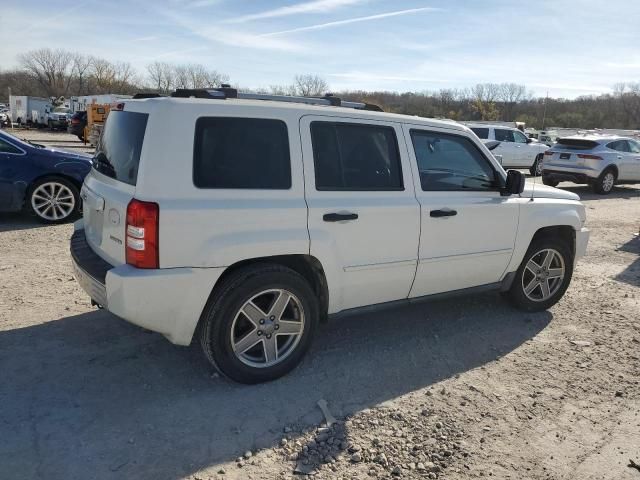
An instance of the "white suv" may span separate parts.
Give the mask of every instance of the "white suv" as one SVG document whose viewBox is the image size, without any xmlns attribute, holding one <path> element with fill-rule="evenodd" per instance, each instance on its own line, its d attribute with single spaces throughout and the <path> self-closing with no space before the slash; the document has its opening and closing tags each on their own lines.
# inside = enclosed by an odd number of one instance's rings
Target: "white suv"
<svg viewBox="0 0 640 480">
<path fill-rule="evenodd" d="M 546 145 L 528 137 L 518 129 L 505 126 L 465 123 L 479 138 L 485 142 L 492 141 L 497 141 L 501 143 L 495 148 L 493 153 L 502 157 L 502 165 L 507 168 L 529 169 L 532 176 L 540 176 L 542 172 L 543 154 L 549 147 Z"/>
<path fill-rule="evenodd" d="M 558 143 L 545 153 L 542 176 L 543 181 L 546 185 L 555 186 L 562 181 L 569 181 L 580 184 L 590 184 L 597 194 L 607 194 L 611 192 L 615 184 L 640 183 L 640 142 L 631 138 L 615 136 L 589 135 L 567 137 L 558 139 Z"/>
<path fill-rule="evenodd" d="M 264 96 L 240 93 L 225 87 L 217 90 L 175 91 L 172 97 L 128 101 L 110 112 L 92 169 L 82 189 L 84 219 L 77 222 L 70 246 L 76 278 L 94 303 L 137 325 L 162 333 L 173 343 L 188 346 L 197 335 L 209 360 L 226 376 L 247 384 L 274 379 L 294 368 L 309 347 L 318 323 L 337 313 L 447 293 L 499 289 L 526 311 L 544 310 L 559 301 L 568 286 L 576 259 L 584 254 L 588 240 L 584 207 L 575 194 L 541 185 L 525 188 L 521 172 L 504 170 L 470 130 L 457 123 L 384 113 L 370 105 L 344 102 L 331 95 L 320 99 Z"/>
</svg>

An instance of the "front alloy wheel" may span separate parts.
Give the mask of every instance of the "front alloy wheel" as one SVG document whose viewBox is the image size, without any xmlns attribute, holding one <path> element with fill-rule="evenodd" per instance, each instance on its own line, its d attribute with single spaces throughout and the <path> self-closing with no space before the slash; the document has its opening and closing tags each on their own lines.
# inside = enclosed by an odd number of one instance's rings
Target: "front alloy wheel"
<svg viewBox="0 0 640 480">
<path fill-rule="evenodd" d="M 554 249 L 544 249 L 534 254 L 527 263 L 522 278 L 522 284 L 523 292 L 529 300 L 536 302 L 542 302 L 552 298 L 562 285 L 565 272 L 564 261 L 562 255 Z"/>
</svg>

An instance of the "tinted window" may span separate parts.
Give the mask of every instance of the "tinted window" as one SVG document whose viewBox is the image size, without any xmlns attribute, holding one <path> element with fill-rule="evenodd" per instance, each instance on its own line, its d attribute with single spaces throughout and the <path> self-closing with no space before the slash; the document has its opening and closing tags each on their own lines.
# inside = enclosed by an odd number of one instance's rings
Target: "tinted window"
<svg viewBox="0 0 640 480">
<path fill-rule="evenodd" d="M 417 130 L 411 130 L 411 137 L 418 164 L 422 189 L 426 191 L 487 190 L 492 190 L 496 188 L 496 174 L 489 162 L 475 145 L 467 138 L 455 135 Z"/>
<path fill-rule="evenodd" d="M 111 111 L 108 117 L 93 160 L 93 167 L 98 171 L 112 178 L 131 185 L 136 184 L 141 151 L 147 123 L 148 115 L 143 113 L 120 111 Z"/>
<path fill-rule="evenodd" d="M 311 129 L 314 158 L 316 185 L 317 190 L 402 190 L 403 186 L 401 169 L 396 136 L 393 128 L 380 126 L 346 123 L 312 122 Z"/>
<path fill-rule="evenodd" d="M 527 137 L 522 133 L 518 131 L 512 131 L 512 133 L 514 137 L 514 141 L 517 143 L 527 143 Z"/>
<path fill-rule="evenodd" d="M 618 141 L 612 142 L 607 145 L 608 148 L 621 152 L 629 152 L 630 150 L 627 141 L 622 140 Z"/>
<path fill-rule="evenodd" d="M 21 150 L 14 146 L 8 143 L 1 139 L 0 140 L 0 153 L 22 154 L 23 153 Z"/>
<path fill-rule="evenodd" d="M 291 185 L 291 175 L 288 133 L 286 124 L 279 120 L 247 118 L 231 118 L 212 117 L 198 119 L 196 125 L 193 180 L 196 187 L 203 188 L 254 189 L 289 189 Z"/>
<path fill-rule="evenodd" d="M 640 146 L 637 142 L 633 141 L 628 141 L 629 151 L 633 153 L 640 153 Z"/>
<path fill-rule="evenodd" d="M 489 137 L 489 128 L 482 128 L 472 127 L 471 130 L 481 139 L 488 139 Z"/>
<path fill-rule="evenodd" d="M 495 139 L 498 141 L 510 142 L 514 142 L 514 133 L 512 130 L 502 129 L 495 129 Z"/>
</svg>

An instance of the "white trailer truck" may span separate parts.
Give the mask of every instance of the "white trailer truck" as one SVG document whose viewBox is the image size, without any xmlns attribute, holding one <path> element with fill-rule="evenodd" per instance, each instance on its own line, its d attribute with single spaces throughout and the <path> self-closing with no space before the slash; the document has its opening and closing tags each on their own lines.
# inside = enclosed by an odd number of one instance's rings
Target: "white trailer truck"
<svg viewBox="0 0 640 480">
<path fill-rule="evenodd" d="M 10 105 L 11 119 L 12 123 L 24 124 L 43 125 L 47 125 L 47 117 L 51 107 L 50 99 L 46 98 L 29 96 L 16 96 L 12 95 L 10 98 Z"/>
</svg>

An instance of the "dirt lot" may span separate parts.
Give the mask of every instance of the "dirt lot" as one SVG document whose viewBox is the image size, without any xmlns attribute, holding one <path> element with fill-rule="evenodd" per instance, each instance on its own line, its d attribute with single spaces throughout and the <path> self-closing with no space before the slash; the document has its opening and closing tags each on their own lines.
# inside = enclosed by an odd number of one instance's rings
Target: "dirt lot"
<svg viewBox="0 0 640 480">
<path fill-rule="evenodd" d="M 588 225 L 593 232 L 587 256 L 580 262 L 565 298 L 549 312 L 527 315 L 512 309 L 493 294 L 431 303 L 333 321 L 321 328 L 315 343 L 302 365 L 287 377 L 273 383 L 249 387 L 226 382 L 211 371 L 197 348 L 172 347 L 162 336 L 144 331 L 93 307 L 72 278 L 68 250 L 72 225 L 43 227 L 17 215 L 0 217 L 0 479 L 135 479 L 292 478 L 296 466 L 321 478 L 422 478 L 463 479 L 481 477 L 521 479 L 640 479 L 640 471 L 627 466 L 631 458 L 640 464 L 640 242 L 636 234 L 640 225 L 640 186 L 618 188 L 609 197 L 596 197 L 586 188 L 566 186 L 582 196 L 588 207 Z M 330 429 L 320 428 L 323 418 L 317 402 L 323 398 L 340 422 Z"/>
</svg>

